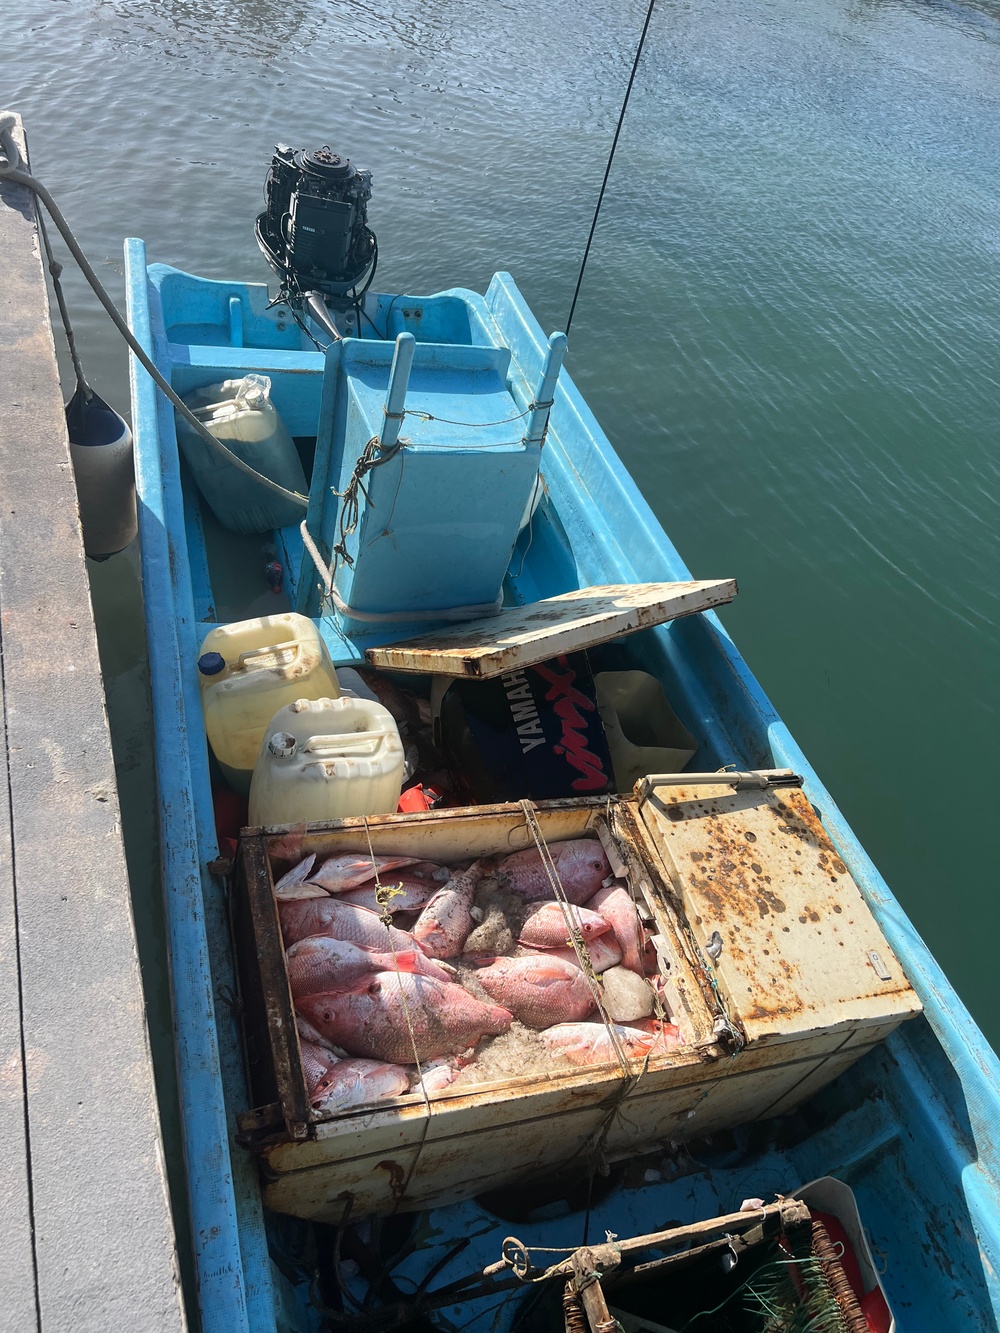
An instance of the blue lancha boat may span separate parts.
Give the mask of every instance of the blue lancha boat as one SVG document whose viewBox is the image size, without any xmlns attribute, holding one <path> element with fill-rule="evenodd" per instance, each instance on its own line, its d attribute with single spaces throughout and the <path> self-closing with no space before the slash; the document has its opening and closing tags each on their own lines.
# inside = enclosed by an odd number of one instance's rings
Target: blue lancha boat
<svg viewBox="0 0 1000 1333">
<path fill-rule="evenodd" d="M 488 603 L 500 576 L 506 604 L 523 604 L 591 585 L 691 579 L 688 571 L 566 373 L 554 381 L 563 345 L 546 339 L 510 276 L 498 272 L 484 295 L 458 289 L 426 297 L 380 294 L 333 289 L 332 317 L 311 292 L 289 306 L 269 304 L 265 286 L 204 280 L 148 261 L 141 240 L 125 244 L 130 326 L 178 393 L 255 371 L 270 377 L 274 401 L 294 437 L 317 437 L 307 529 L 326 559 L 340 535 L 336 502 L 367 439 L 396 430 L 406 376 L 383 405 L 390 363 L 414 359 L 410 391 L 439 414 L 484 426 L 483 450 L 508 478 L 483 507 L 472 472 L 453 485 L 429 449 L 426 494 L 408 492 L 394 523 L 425 536 L 422 567 L 400 569 L 387 542 L 371 567 L 343 566 L 336 610 L 326 603 L 297 521 L 272 534 L 290 601 L 318 622 L 336 664 L 358 663 L 365 649 L 440 622 L 441 605 Z M 1000 1314 L 1000 1064 L 712 612 L 706 611 L 628 639 L 628 663 L 655 675 L 700 741 L 694 770 L 790 768 L 804 777 L 804 790 L 921 1000 L 924 1015 L 902 1025 L 791 1117 L 699 1145 L 671 1175 L 608 1190 L 592 1208 L 592 1233 L 649 1233 L 666 1218 L 693 1219 L 729 1212 L 748 1194 L 764 1196 L 831 1173 L 853 1187 L 900 1330 L 994 1329 Z M 333 1325 L 312 1298 L 310 1225 L 265 1211 L 256 1161 L 235 1139 L 235 1117 L 250 1106 L 238 1021 L 228 1003 L 235 977 L 225 890 L 211 869 L 219 854 L 195 661 L 204 632 L 217 620 L 226 551 L 179 456 L 173 410 L 142 368 L 133 364 L 133 415 L 146 620 L 151 664 L 162 857 L 198 1314 L 205 1333 L 303 1333 Z M 472 1199 L 420 1216 L 420 1238 L 394 1275 L 411 1290 L 465 1237 L 464 1270 L 494 1262 L 508 1224 Z M 581 1235 L 583 1212 L 567 1203 L 559 1216 L 532 1215 L 518 1229 L 534 1245 L 574 1245 Z M 518 1306 L 484 1299 L 443 1313 L 462 1327 L 510 1327 Z M 509 560 L 503 536 L 527 498 L 540 501 Z M 396 494 L 399 477 L 369 478 L 371 514 Z M 483 425 L 509 417 L 512 402 L 525 430 Z M 543 496 L 533 490 L 533 466 L 542 450 Z M 334 323 L 349 336 L 323 351 Z M 410 608 L 410 623 L 399 625 L 398 606 Z M 362 527 L 346 537 L 356 555 Z M 419 419 L 406 425 L 419 445 Z M 438 1282 L 457 1277 L 454 1261 Z M 434 582 L 446 548 L 448 567 Z"/>
</svg>

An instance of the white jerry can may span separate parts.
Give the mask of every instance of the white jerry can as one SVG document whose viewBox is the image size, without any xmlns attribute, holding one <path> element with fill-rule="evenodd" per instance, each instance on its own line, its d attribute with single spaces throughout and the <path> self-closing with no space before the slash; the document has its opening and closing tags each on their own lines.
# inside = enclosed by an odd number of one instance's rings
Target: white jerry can
<svg viewBox="0 0 1000 1333">
<path fill-rule="evenodd" d="M 269 721 L 280 708 L 294 700 L 336 698 L 341 694 L 336 673 L 325 645 L 313 621 L 296 613 L 288 612 L 215 627 L 205 638 L 197 661 L 206 729 L 210 746 L 229 784 L 244 795 L 249 793 L 254 767 Z"/>
<path fill-rule="evenodd" d="M 403 779 L 404 749 L 395 721 L 386 708 L 367 699 L 345 696 L 336 699 L 298 700 L 280 709 L 272 718 L 258 756 L 250 791 L 249 818 L 252 826 L 325 821 L 347 817 L 393 813 L 397 809 Z"/>
</svg>

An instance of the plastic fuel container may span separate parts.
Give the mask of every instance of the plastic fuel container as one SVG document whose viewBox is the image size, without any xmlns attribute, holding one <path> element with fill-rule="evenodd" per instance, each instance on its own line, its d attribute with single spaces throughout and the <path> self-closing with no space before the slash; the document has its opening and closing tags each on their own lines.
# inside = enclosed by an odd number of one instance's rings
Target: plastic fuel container
<svg viewBox="0 0 1000 1333">
<path fill-rule="evenodd" d="M 249 814 L 251 825 L 299 823 L 395 812 L 401 791 L 404 767 L 404 750 L 395 720 L 383 705 L 361 698 L 344 696 L 332 699 L 300 699 L 280 709 L 271 719 L 257 759 L 250 791 Z"/>
<path fill-rule="evenodd" d="M 296 700 L 339 698 L 340 689 L 333 663 L 313 621 L 301 615 L 289 612 L 216 627 L 205 638 L 198 661 L 201 695 L 208 741 L 228 783 L 244 795 L 248 794 L 254 767 L 269 721 L 281 707 Z"/>
<path fill-rule="evenodd" d="M 226 380 L 194 391 L 184 399 L 197 419 L 226 447 L 254 469 L 289 490 L 307 495 L 308 487 L 295 444 L 270 399 L 271 380 L 265 375 L 250 374 L 241 379 Z M 263 533 L 301 521 L 304 509 L 259 484 L 210 447 L 180 416 L 176 417 L 178 444 L 202 494 L 221 524 L 233 531 L 246 534 Z"/>
</svg>

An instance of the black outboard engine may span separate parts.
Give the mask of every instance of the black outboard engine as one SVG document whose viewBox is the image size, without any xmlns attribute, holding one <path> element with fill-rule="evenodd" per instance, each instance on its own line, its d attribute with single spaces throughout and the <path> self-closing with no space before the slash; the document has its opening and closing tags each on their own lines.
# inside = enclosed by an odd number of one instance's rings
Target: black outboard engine
<svg viewBox="0 0 1000 1333">
<path fill-rule="evenodd" d="M 368 276 L 365 291 L 374 276 L 378 250 L 375 234 L 367 226 L 367 202 L 371 195 L 371 172 L 357 169 L 347 158 L 334 153 L 327 145 L 312 153 L 278 144 L 265 184 L 265 210 L 256 218 L 256 238 L 268 262 L 281 279 L 283 293 L 296 305 L 309 293 L 319 292 L 335 307 L 358 303 L 358 285 Z"/>
</svg>

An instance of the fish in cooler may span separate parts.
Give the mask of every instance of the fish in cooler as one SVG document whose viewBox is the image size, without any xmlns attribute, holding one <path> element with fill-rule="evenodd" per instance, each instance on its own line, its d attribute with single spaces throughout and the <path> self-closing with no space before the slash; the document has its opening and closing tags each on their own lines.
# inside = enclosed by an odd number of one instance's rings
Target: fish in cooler
<svg viewBox="0 0 1000 1333">
<path fill-rule="evenodd" d="M 283 897 L 302 884 L 307 878 L 316 860 L 315 854 L 311 854 L 298 862 L 294 867 L 279 879 L 275 886 L 275 893 L 278 898 Z"/>
<path fill-rule="evenodd" d="M 477 972 L 476 981 L 488 995 L 528 1027 L 543 1029 L 553 1024 L 582 1019 L 596 1006 L 591 982 L 580 968 L 560 959 L 543 954 L 517 957 L 499 958 Z"/>
<path fill-rule="evenodd" d="M 311 1101 L 317 1087 L 332 1068 L 339 1062 L 339 1058 L 324 1045 L 301 1039 L 300 1048 L 303 1074 L 308 1095 Z"/>
<path fill-rule="evenodd" d="M 477 861 L 466 869 L 455 874 L 438 891 L 424 909 L 413 927 L 413 935 L 427 954 L 440 960 L 459 956 L 474 924 L 471 910 L 476 885 L 482 872 L 482 861 Z"/>
<path fill-rule="evenodd" d="M 518 938 L 520 943 L 543 948 L 556 948 L 568 944 L 570 928 L 579 930 L 585 941 L 589 943 L 609 931 L 610 927 L 607 921 L 595 911 L 570 904 L 561 904 L 557 902 L 543 902 L 530 907 L 523 920 Z"/>
<path fill-rule="evenodd" d="M 397 1064 L 362 1058 L 349 1058 L 339 1061 L 325 1073 L 314 1090 L 311 1100 L 317 1112 L 330 1113 L 405 1094 L 410 1089 L 410 1075 L 406 1069 Z"/>
<path fill-rule="evenodd" d="M 622 962 L 621 950 L 614 935 L 610 931 L 593 939 L 585 941 L 585 947 L 594 973 L 600 974 Z M 581 966 L 575 948 L 571 945 L 541 949 L 535 946 L 520 945 L 518 952 L 523 955 L 542 953 L 546 956 L 561 959 L 577 967 Z"/>
<path fill-rule="evenodd" d="M 600 840 L 587 837 L 548 844 L 548 851 L 564 894 L 569 902 L 579 905 L 587 903 L 612 871 Z M 532 847 L 503 858 L 497 867 L 510 888 L 529 900 L 550 899 L 555 891 L 546 866 L 537 848 Z"/>
<path fill-rule="evenodd" d="M 433 897 L 442 887 L 441 879 L 423 878 L 407 871 L 388 873 L 378 887 L 373 880 L 355 889 L 338 894 L 338 900 L 378 911 L 382 909 L 376 896 L 380 887 L 383 891 L 384 902 L 390 913 L 418 911 L 428 904 Z"/>
<path fill-rule="evenodd" d="M 296 1006 L 324 1037 L 356 1055 L 399 1063 L 407 1063 L 465 1051 L 488 1035 L 498 1035 L 509 1028 L 512 1016 L 505 1008 L 480 1002 L 461 986 L 410 973 L 381 972 L 360 980 L 350 989 L 300 998 Z"/>
<path fill-rule="evenodd" d="M 632 971 L 643 974 L 643 949 L 644 943 L 636 906 L 628 890 L 617 881 L 606 887 L 602 887 L 585 903 L 589 909 L 598 913 L 609 923 L 622 951 L 622 963 Z"/>
<path fill-rule="evenodd" d="M 542 1033 L 542 1040 L 551 1055 L 567 1059 L 577 1066 L 599 1065 L 616 1062 L 618 1057 L 609 1027 L 602 1022 L 573 1022 L 554 1025 Z M 618 1024 L 612 1025 L 615 1036 L 625 1056 L 631 1059 L 643 1059 L 683 1043 L 676 1025 L 662 1022 L 655 1031 Z"/>
<path fill-rule="evenodd" d="M 401 950 L 394 954 L 367 950 L 350 942 L 327 936 L 312 936 L 297 942 L 288 949 L 286 956 L 288 976 L 294 998 L 348 988 L 361 978 L 375 972 L 400 970 L 434 977 L 443 981 L 451 981 L 451 974 L 417 949 Z"/>
<path fill-rule="evenodd" d="M 375 911 L 340 901 L 338 897 L 328 895 L 321 899 L 282 900 L 279 904 L 279 917 L 286 948 L 308 936 L 327 935 L 354 943 L 364 948 L 380 952 L 390 952 L 418 947 L 412 935 L 395 927 L 386 926 Z"/>
<path fill-rule="evenodd" d="M 309 882 L 322 887 L 331 893 L 340 893 L 359 887 L 376 877 L 404 867 L 410 867 L 420 862 L 419 858 L 402 856 L 375 856 L 351 853 L 328 857 L 316 871 L 308 876 Z"/>
<path fill-rule="evenodd" d="M 420 1069 L 421 1076 L 414 1085 L 414 1091 L 423 1091 L 429 1096 L 442 1091 L 453 1084 L 461 1072 L 471 1061 L 474 1052 L 470 1050 L 460 1055 L 442 1056 L 427 1062 L 421 1062 Z"/>
</svg>

